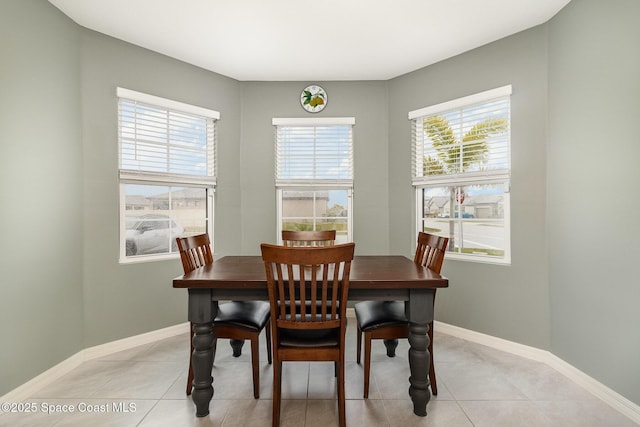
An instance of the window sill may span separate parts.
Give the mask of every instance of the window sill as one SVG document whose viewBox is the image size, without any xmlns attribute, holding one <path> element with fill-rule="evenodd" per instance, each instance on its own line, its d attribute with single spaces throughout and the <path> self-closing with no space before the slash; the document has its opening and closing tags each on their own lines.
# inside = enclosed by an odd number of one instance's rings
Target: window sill
<svg viewBox="0 0 640 427">
<path fill-rule="evenodd" d="M 120 264 L 135 264 L 148 262 L 163 261 L 176 259 L 180 259 L 179 253 L 173 253 L 169 254 L 164 254 L 144 255 L 120 258 L 119 261 Z"/>
<path fill-rule="evenodd" d="M 451 252 L 446 252 L 445 256 L 445 260 L 452 260 L 470 262 L 477 263 L 490 264 L 504 266 L 510 266 L 511 264 L 510 258 L 499 258 L 487 257 L 479 255 L 473 255 L 459 254 Z"/>
</svg>

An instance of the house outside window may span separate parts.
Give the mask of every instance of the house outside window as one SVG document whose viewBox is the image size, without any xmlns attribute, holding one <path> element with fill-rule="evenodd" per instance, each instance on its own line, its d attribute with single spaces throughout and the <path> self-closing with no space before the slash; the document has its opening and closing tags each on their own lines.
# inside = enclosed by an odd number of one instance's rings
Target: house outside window
<svg viewBox="0 0 640 427">
<path fill-rule="evenodd" d="M 166 259 L 178 257 L 175 238 L 205 233 L 213 237 L 214 192 L 216 183 L 215 166 L 215 122 L 220 117 L 218 112 L 118 87 L 119 155 L 120 208 L 120 262 L 124 263 Z"/>
<path fill-rule="evenodd" d="M 409 113 L 412 129 L 412 183 L 415 190 L 417 230 L 449 237 L 448 258 L 504 264 L 510 264 L 510 148 L 510 105 L 511 85 L 413 111 Z"/>
<path fill-rule="evenodd" d="M 352 242 L 353 147 L 353 132 L 354 118 L 274 118 L 276 155 L 277 239 L 281 243 L 281 230 L 336 230 L 336 243 Z"/>
</svg>

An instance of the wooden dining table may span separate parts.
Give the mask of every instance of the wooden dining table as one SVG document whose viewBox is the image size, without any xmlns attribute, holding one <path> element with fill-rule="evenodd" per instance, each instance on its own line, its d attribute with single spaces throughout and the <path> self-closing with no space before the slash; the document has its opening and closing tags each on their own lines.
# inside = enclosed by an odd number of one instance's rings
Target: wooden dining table
<svg viewBox="0 0 640 427">
<path fill-rule="evenodd" d="M 426 408 L 431 396 L 428 386 L 429 351 L 428 325 L 433 319 L 433 301 L 436 289 L 448 287 L 448 279 L 422 266 L 403 256 L 355 256 L 351 264 L 349 294 L 349 301 L 374 300 L 405 300 L 405 312 L 410 324 L 408 357 L 410 370 L 409 395 L 413 403 L 414 413 L 419 416 L 427 416 Z M 188 319 L 194 326 L 192 365 L 194 370 L 192 398 L 196 407 L 196 417 L 207 416 L 214 391 L 212 374 L 213 358 L 212 341 L 213 343 L 212 322 L 218 312 L 218 301 L 229 300 L 268 300 L 267 283 L 264 265 L 261 256 L 225 256 L 208 265 L 173 279 L 173 288 L 188 288 Z"/>
</svg>

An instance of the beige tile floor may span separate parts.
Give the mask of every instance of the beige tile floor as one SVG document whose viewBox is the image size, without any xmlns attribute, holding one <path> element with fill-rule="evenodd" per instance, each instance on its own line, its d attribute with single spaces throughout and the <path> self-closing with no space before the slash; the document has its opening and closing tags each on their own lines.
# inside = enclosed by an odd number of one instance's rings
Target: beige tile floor
<svg viewBox="0 0 640 427">
<path fill-rule="evenodd" d="M 434 341 L 439 394 L 429 401 L 427 418 L 414 416 L 408 394 L 407 340 L 400 343 L 397 357 L 387 359 L 382 342 L 374 341 L 370 398 L 362 399 L 363 368 L 355 362 L 355 332 L 352 321 L 349 327 L 346 370 L 347 424 L 351 426 L 393 426 L 492 427 L 509 426 L 612 427 L 637 426 L 633 422 L 546 365 L 437 332 Z M 28 401 L 37 413 L 7 413 L 0 415 L 0 426 L 178 426 L 270 426 L 272 371 L 261 344 L 261 398 L 253 400 L 249 353 L 247 347 L 241 358 L 233 359 L 228 343 L 221 339 L 213 372 L 215 392 L 209 417 L 196 418 L 193 403 L 185 394 L 189 335 L 184 334 L 87 362 L 54 383 L 37 392 Z M 281 426 L 310 427 L 338 426 L 333 367 L 330 363 L 285 363 L 283 375 L 283 394 Z M 73 413 L 55 412 L 73 408 Z"/>
</svg>

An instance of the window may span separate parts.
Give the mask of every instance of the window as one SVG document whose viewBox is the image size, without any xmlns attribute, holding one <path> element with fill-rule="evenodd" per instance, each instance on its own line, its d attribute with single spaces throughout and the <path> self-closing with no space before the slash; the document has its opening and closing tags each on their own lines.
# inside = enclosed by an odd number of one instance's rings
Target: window
<svg viewBox="0 0 640 427">
<path fill-rule="evenodd" d="M 213 198 L 215 186 L 215 123 L 219 116 L 218 112 L 173 101 L 125 89 L 118 88 L 120 215 L 120 262 L 130 262 L 171 258 L 177 256 L 176 237 L 207 233 L 212 235 L 213 219 Z"/>
<path fill-rule="evenodd" d="M 417 230 L 450 237 L 448 258 L 452 258 L 509 264 L 510 260 L 510 106 L 511 85 L 408 113 L 412 128 L 413 161 L 413 184 L 416 194 Z"/>
<path fill-rule="evenodd" d="M 272 119 L 275 127 L 276 163 L 277 223 L 277 239 L 281 243 L 281 230 L 336 230 L 336 243 L 352 242 L 353 143 L 352 130 L 355 118 L 310 118 L 308 119 Z"/>
</svg>

